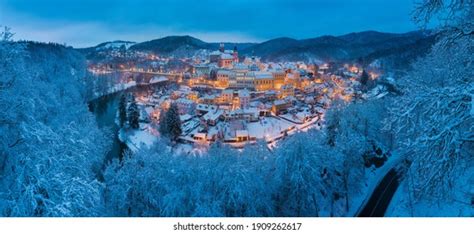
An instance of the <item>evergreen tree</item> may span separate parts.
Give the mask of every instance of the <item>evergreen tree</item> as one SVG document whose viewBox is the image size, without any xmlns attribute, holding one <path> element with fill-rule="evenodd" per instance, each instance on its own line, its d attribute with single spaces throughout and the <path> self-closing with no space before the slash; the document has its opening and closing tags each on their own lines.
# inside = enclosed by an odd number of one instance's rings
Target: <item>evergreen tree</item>
<svg viewBox="0 0 474 234">
<path fill-rule="evenodd" d="M 181 127 L 181 123 L 178 111 L 178 109 L 177 105 L 173 103 L 170 107 L 170 108 L 166 114 L 165 121 L 167 126 L 166 126 L 169 136 L 172 140 L 176 140 L 181 134 L 182 132 Z"/>
<path fill-rule="evenodd" d="M 368 65 L 368 64 L 367 60 L 361 57 L 360 56 L 357 60 L 357 63 L 364 68 Z"/>
<path fill-rule="evenodd" d="M 134 97 L 132 97 L 131 103 L 128 108 L 128 122 L 130 127 L 134 129 L 138 129 L 139 127 L 139 122 L 140 114 Z"/>
<path fill-rule="evenodd" d="M 161 110 L 159 118 L 159 131 L 162 136 L 168 136 L 168 130 L 166 122 L 166 116 L 167 112 L 163 109 L 164 110 Z"/>
<path fill-rule="evenodd" d="M 360 82 L 363 86 L 367 86 L 368 80 L 369 82 L 369 77 L 368 73 L 364 70 L 363 71 L 360 78 Z"/>
<path fill-rule="evenodd" d="M 126 98 L 126 96 L 125 95 L 121 95 L 119 105 L 119 121 L 120 127 L 123 127 L 125 122 L 126 122 L 127 118 Z"/>
</svg>

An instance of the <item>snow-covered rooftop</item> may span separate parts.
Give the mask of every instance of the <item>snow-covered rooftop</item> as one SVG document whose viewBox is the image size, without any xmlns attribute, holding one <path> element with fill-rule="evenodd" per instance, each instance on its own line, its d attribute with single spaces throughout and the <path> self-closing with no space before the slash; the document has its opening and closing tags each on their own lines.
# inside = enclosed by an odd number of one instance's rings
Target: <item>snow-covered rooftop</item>
<svg viewBox="0 0 474 234">
<path fill-rule="evenodd" d="M 198 104 L 196 108 L 197 110 L 204 111 L 216 110 L 217 108 L 218 107 L 214 105 Z"/>
<path fill-rule="evenodd" d="M 218 110 L 220 109 L 214 111 L 210 111 L 203 116 L 204 120 L 210 120 L 215 121 L 223 114 L 223 110 Z"/>
<path fill-rule="evenodd" d="M 275 105 L 284 105 L 288 103 L 284 100 L 276 100 L 272 103 Z"/>
<path fill-rule="evenodd" d="M 214 55 L 215 56 L 223 54 L 219 51 L 217 50 L 212 52 L 208 55 L 212 55 L 210 56 Z"/>
<path fill-rule="evenodd" d="M 221 59 L 231 59 L 235 58 L 231 55 L 226 53 L 222 54 L 220 56 Z"/>
<path fill-rule="evenodd" d="M 188 114 L 183 114 L 185 115 L 180 115 L 180 118 L 181 122 L 184 122 L 189 120 L 192 119 L 192 116 Z"/>
<path fill-rule="evenodd" d="M 223 69 L 219 69 L 217 72 L 218 75 L 230 75 L 233 73 L 231 71 Z"/>
<path fill-rule="evenodd" d="M 249 90 L 245 89 L 241 90 L 239 90 L 238 95 L 240 97 L 250 97 L 250 93 Z"/>
<path fill-rule="evenodd" d="M 247 130 L 236 130 L 236 137 L 242 136 L 244 137 L 249 136 L 249 134 Z"/>
<path fill-rule="evenodd" d="M 272 79 L 273 77 L 272 73 L 268 72 L 254 72 L 254 75 L 256 79 Z"/>
</svg>

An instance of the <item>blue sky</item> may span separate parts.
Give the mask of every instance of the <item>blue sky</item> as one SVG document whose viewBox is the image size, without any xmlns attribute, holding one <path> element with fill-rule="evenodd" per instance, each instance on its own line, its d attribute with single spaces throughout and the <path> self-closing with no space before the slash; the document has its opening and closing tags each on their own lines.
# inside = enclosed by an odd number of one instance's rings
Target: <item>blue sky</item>
<svg viewBox="0 0 474 234">
<path fill-rule="evenodd" d="M 227 0 L 76 0 L 0 0 L 0 25 L 9 26 L 16 34 L 15 39 L 23 39 L 64 43 L 77 47 L 91 46 L 105 41 L 116 40 L 146 41 L 169 35 L 191 35 L 206 41 L 258 42 L 278 37 L 285 36 L 299 39 L 327 35 L 341 35 L 346 33 L 373 30 L 388 32 L 404 32 L 418 29 L 410 20 L 410 14 L 413 8 L 413 0 Z"/>
</svg>

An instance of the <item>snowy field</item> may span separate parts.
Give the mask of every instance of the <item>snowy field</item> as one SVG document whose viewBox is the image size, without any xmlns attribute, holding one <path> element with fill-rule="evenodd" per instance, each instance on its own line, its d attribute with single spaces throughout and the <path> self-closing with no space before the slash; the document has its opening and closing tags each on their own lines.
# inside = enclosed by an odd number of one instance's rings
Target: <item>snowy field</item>
<svg viewBox="0 0 474 234">
<path fill-rule="evenodd" d="M 287 130 L 294 126 L 296 126 L 295 125 L 285 120 L 272 117 L 266 117 L 257 122 L 252 122 L 247 124 L 247 128 L 250 135 L 254 136 L 258 139 L 268 139 L 268 140 L 279 137 L 280 136 L 282 131 Z"/>
<path fill-rule="evenodd" d="M 157 132 L 150 125 L 146 124 L 142 124 L 141 127 L 142 130 L 132 130 L 128 129 L 126 130 L 122 128 L 120 131 L 119 135 L 119 139 L 126 144 L 128 148 L 134 152 L 138 151 L 140 148 L 145 147 L 149 148 L 153 146 L 153 144 L 157 141 L 159 136 Z"/>
</svg>

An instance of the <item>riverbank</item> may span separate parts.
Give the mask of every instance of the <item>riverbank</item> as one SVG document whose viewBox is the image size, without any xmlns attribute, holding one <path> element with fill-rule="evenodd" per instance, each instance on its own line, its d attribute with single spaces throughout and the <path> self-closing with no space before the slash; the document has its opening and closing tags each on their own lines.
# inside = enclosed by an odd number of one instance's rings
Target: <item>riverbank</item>
<svg viewBox="0 0 474 234">
<path fill-rule="evenodd" d="M 120 96 L 121 96 L 123 91 L 120 91 L 115 93 L 106 95 L 91 101 L 88 103 L 90 111 L 95 115 L 97 124 L 100 129 L 104 131 L 109 133 L 112 137 L 112 145 L 110 150 L 105 157 L 103 165 L 107 165 L 108 162 L 114 158 L 121 158 L 123 153 L 128 147 L 120 141 L 118 137 L 118 132 L 120 128 L 116 123 L 116 114 L 118 109 Z"/>
<path fill-rule="evenodd" d="M 100 129 L 109 133 L 112 137 L 112 145 L 104 160 L 104 168 L 112 159 L 116 158 L 121 159 L 124 152 L 131 148 L 126 143 L 121 140 L 119 135 L 121 128 L 117 121 L 117 115 L 121 96 L 130 93 L 137 95 L 143 92 L 147 93 L 154 90 L 156 88 L 168 84 L 164 79 L 162 81 L 153 83 L 148 85 L 134 85 L 122 86 L 126 88 L 118 89 L 114 89 L 112 92 L 100 97 L 94 99 L 88 102 L 89 110 L 91 112 L 95 115 L 97 124 Z"/>
</svg>

